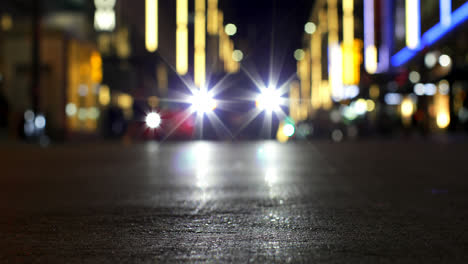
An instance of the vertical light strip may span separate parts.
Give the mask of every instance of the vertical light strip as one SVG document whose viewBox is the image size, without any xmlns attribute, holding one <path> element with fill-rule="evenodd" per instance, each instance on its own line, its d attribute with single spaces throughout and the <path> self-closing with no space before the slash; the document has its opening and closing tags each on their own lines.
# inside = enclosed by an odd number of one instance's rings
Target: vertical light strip
<svg viewBox="0 0 468 264">
<path fill-rule="evenodd" d="M 205 2 L 207 0 L 195 0 L 195 29 L 194 36 L 195 38 L 194 42 L 195 46 L 194 65 L 194 81 L 197 86 L 200 87 L 204 86 L 206 78 L 206 18 L 205 11 L 206 13 Z"/>
<path fill-rule="evenodd" d="M 374 5 L 374 0 L 364 0 L 364 36 L 365 68 L 368 73 L 372 74 L 377 71 L 377 49 L 375 45 L 375 23 L 374 12 L 375 14 Z"/>
<path fill-rule="evenodd" d="M 406 0 L 405 6 L 406 18 L 405 17 L 406 23 L 406 42 L 407 46 L 411 49 L 415 49 L 419 46 L 420 42 L 421 35 L 420 28 L 420 0 Z"/>
<path fill-rule="evenodd" d="M 146 16 L 145 17 L 146 21 L 145 22 L 145 26 L 146 33 L 145 31 L 146 41 L 146 49 L 150 52 L 154 52 L 157 50 L 158 46 L 158 0 L 146 0 L 145 11 Z"/>
<path fill-rule="evenodd" d="M 446 27 L 450 26 L 451 22 L 452 4 L 452 0 L 440 0 L 440 24 Z"/>
<path fill-rule="evenodd" d="M 343 43 L 342 47 L 343 65 L 343 74 L 343 84 L 348 85 L 355 85 L 356 80 L 354 71 L 355 67 L 354 58 L 355 60 L 354 51 L 354 4 L 354 0 L 343 0 L 342 4 L 343 14 Z"/>
<path fill-rule="evenodd" d="M 354 0 L 343 0 L 342 4 L 343 12 L 343 42 L 348 44 L 352 44 L 354 37 Z"/>
<path fill-rule="evenodd" d="M 339 43 L 339 22 L 338 15 L 337 0 L 328 0 L 328 6 L 327 4 L 328 12 L 328 55 L 329 53 L 328 62 L 328 83 L 329 87 L 323 85 L 321 89 L 323 94 L 322 101 L 323 107 L 326 108 L 331 105 L 331 96 L 335 99 L 340 92 L 343 88 L 343 84 L 342 79 L 343 76 L 342 71 L 343 63 L 341 49 Z M 327 94 L 325 90 L 331 91 L 331 94 Z"/>
<path fill-rule="evenodd" d="M 208 0 L 208 6 L 207 25 L 207 31 L 209 35 L 217 35 L 218 33 L 218 0 Z"/>
<path fill-rule="evenodd" d="M 188 0 L 177 0 L 176 5 L 177 13 L 176 22 L 177 26 L 176 37 L 176 69 L 179 75 L 184 75 L 187 73 L 188 69 L 188 26 L 187 28 L 188 20 Z"/>
<path fill-rule="evenodd" d="M 224 40 L 226 33 L 225 33 L 223 24 L 224 22 L 224 16 L 222 11 L 218 10 L 218 26 L 219 44 L 218 46 L 219 50 L 219 56 L 221 60 L 224 60 L 224 54 L 223 50 Z"/>
</svg>

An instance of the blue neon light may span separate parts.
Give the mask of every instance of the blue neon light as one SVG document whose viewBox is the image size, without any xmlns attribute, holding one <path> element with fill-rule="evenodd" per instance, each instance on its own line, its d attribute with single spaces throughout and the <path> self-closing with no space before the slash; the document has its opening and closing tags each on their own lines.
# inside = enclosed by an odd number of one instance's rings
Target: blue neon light
<svg viewBox="0 0 468 264">
<path fill-rule="evenodd" d="M 405 64 L 410 60 L 416 56 L 420 51 L 427 47 L 431 46 L 457 27 L 468 20 L 468 2 L 464 4 L 451 14 L 450 24 L 445 25 L 440 22 L 423 34 L 420 45 L 415 49 L 409 49 L 407 46 L 391 57 L 391 63 L 393 67 L 399 67 Z"/>
<path fill-rule="evenodd" d="M 440 0 L 440 23 L 445 26 L 446 26 L 450 25 L 451 21 L 452 5 L 452 0 Z"/>
</svg>

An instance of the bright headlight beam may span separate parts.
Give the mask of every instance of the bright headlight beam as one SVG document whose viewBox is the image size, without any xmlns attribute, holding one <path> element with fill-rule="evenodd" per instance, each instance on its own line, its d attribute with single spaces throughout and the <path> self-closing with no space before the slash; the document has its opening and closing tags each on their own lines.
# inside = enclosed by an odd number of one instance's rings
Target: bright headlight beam
<svg viewBox="0 0 468 264">
<path fill-rule="evenodd" d="M 159 114 L 155 112 L 150 112 L 146 117 L 145 121 L 147 126 L 152 129 L 155 129 L 159 127 L 161 123 L 161 118 Z"/>
<path fill-rule="evenodd" d="M 212 111 L 217 108 L 217 103 L 215 99 L 206 91 L 195 91 L 193 95 L 190 100 L 191 105 L 192 103 L 192 108 L 197 112 L 203 113 L 207 113 Z"/>
<path fill-rule="evenodd" d="M 268 87 L 268 88 L 262 90 L 260 94 L 258 96 L 256 101 L 256 105 L 259 109 L 271 112 L 276 110 L 280 108 L 281 102 L 281 96 L 278 91 L 278 90 L 272 87 Z"/>
</svg>

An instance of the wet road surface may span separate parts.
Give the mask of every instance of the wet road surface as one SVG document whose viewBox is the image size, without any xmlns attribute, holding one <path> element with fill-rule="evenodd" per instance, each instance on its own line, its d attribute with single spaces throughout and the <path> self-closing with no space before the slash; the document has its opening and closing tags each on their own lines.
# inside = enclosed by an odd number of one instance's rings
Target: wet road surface
<svg viewBox="0 0 468 264">
<path fill-rule="evenodd" d="M 362 142 L 338 144 L 319 142 L 282 145 L 272 142 L 221 143 L 196 142 L 161 144 L 152 143 L 129 145 L 114 144 L 57 146 L 44 149 L 27 146 L 0 148 L 0 263 L 103 263 L 218 262 L 366 263 L 468 263 L 468 144 L 413 142 Z"/>
</svg>

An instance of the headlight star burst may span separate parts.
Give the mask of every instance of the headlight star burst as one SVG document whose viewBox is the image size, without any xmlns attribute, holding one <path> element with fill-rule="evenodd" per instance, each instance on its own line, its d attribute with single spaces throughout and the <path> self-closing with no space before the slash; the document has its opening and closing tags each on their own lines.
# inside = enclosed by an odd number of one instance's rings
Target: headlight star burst
<svg viewBox="0 0 468 264">
<path fill-rule="evenodd" d="M 211 112 L 217 108 L 217 103 L 215 99 L 205 90 L 201 90 L 197 91 L 194 91 L 192 96 L 190 99 L 191 106 L 194 111 L 194 112 L 203 113 L 207 113 Z"/>
<path fill-rule="evenodd" d="M 154 129 L 158 128 L 161 124 L 161 117 L 158 113 L 154 112 L 152 112 L 148 114 L 145 119 L 146 124 L 149 128 Z"/>
</svg>

